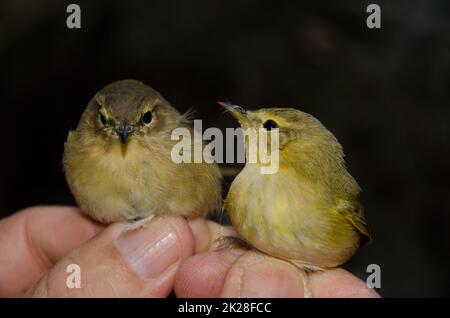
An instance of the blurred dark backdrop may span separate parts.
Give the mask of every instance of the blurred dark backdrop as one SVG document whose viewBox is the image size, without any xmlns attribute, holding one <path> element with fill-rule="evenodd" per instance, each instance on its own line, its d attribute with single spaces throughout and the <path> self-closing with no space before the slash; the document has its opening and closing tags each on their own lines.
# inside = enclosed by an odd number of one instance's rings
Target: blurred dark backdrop
<svg viewBox="0 0 450 318">
<path fill-rule="evenodd" d="M 236 123 L 228 116 L 224 116 L 215 101 L 227 98 L 236 103 L 254 108 L 264 106 L 296 107 L 317 117 L 334 133 L 344 146 L 349 169 L 363 189 L 362 199 L 375 239 L 371 246 L 357 254 L 346 267 L 365 280 L 365 267 L 373 262 L 382 266 L 382 296 L 450 296 L 450 219 L 448 198 L 450 194 L 449 134 L 450 130 L 450 2 L 444 0 L 426 1 L 226 1 L 73 1 L 82 7 L 82 30 L 69 30 L 66 26 L 66 6 L 71 2 L 58 0 L 53 1 L 1 0 L 0 5 L 0 134 L 2 142 L 0 161 L 0 215 L 5 216 L 25 207 L 38 204 L 74 204 L 61 170 L 63 143 L 69 129 L 75 127 L 82 111 L 95 92 L 105 85 L 118 79 L 133 78 L 141 80 L 158 90 L 176 107 L 183 111 L 193 106 L 204 126 L 235 127 Z M 382 29 L 373 31 L 366 27 L 366 6 L 373 2 L 382 7 Z"/>
</svg>

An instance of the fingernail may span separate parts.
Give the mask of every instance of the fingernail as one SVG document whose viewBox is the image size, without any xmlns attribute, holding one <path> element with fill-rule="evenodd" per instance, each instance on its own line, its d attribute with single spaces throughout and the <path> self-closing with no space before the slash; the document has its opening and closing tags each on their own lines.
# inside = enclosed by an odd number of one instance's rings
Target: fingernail
<svg viewBox="0 0 450 318">
<path fill-rule="evenodd" d="M 152 279 L 157 277 L 173 264 L 179 260 L 179 244 L 177 235 L 174 229 L 167 221 L 160 220 L 156 220 L 146 226 L 137 230 L 123 233 L 118 239 L 117 244 L 119 250 L 132 269 L 140 275 L 144 279 Z"/>
<path fill-rule="evenodd" d="M 294 270 L 275 261 L 276 262 L 268 262 L 261 264 L 256 264 L 248 266 L 244 269 L 242 276 L 240 294 L 241 297 L 259 297 L 263 298 L 282 297 L 303 297 L 303 282 Z"/>
</svg>

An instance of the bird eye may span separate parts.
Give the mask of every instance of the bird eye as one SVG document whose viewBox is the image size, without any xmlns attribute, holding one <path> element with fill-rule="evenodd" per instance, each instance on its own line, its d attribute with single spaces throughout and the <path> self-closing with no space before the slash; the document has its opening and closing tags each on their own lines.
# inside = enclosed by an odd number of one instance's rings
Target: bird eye
<svg viewBox="0 0 450 318">
<path fill-rule="evenodd" d="M 103 126 L 108 126 L 108 121 L 105 116 L 101 113 L 100 112 L 99 117 L 100 121 Z"/>
<path fill-rule="evenodd" d="M 269 131 L 273 129 L 278 128 L 278 126 L 276 122 L 272 120 L 266 120 L 268 121 L 264 122 L 263 127 L 267 130 Z"/>
<path fill-rule="evenodd" d="M 152 117 L 152 113 L 151 111 L 147 111 L 147 112 L 143 114 L 142 118 L 142 122 L 147 125 L 151 123 L 152 119 L 153 115 Z"/>
</svg>

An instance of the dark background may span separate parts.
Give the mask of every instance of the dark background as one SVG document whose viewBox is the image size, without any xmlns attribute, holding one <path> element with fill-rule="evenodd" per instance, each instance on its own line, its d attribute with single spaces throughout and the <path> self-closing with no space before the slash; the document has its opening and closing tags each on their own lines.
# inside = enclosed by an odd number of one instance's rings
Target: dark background
<svg viewBox="0 0 450 318">
<path fill-rule="evenodd" d="M 174 106 L 183 111 L 193 106 L 204 126 L 235 127 L 236 123 L 217 106 L 216 101 L 227 98 L 235 103 L 254 108 L 265 106 L 296 107 L 317 117 L 334 133 L 344 146 L 349 169 L 364 190 L 361 199 L 374 235 L 374 243 L 356 255 L 345 267 L 364 279 L 367 264 L 378 263 L 382 270 L 382 296 L 450 296 L 449 182 L 450 178 L 449 145 L 450 121 L 450 1 L 257 1 L 72 1 L 81 5 L 82 30 L 69 30 L 66 26 L 68 1 L 0 0 L 0 141 L 0 215 L 5 216 L 26 207 L 38 204 L 72 204 L 73 200 L 65 182 L 60 165 L 65 137 L 69 129 L 75 128 L 82 111 L 95 92 L 112 81 L 127 78 L 139 79 L 161 92 Z M 373 2 L 382 7 L 382 30 L 371 30 L 366 27 L 366 6 Z"/>
</svg>

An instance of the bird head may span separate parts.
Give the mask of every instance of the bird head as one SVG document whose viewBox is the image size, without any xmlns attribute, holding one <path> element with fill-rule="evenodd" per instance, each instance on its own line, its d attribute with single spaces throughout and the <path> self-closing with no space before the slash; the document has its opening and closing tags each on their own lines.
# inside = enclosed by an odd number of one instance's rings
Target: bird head
<svg viewBox="0 0 450 318">
<path fill-rule="evenodd" d="M 252 128 L 258 131 L 261 129 L 269 132 L 277 128 L 279 137 L 280 164 L 284 162 L 295 164 L 300 161 L 304 163 L 313 162 L 323 165 L 333 162 L 340 164 L 343 160 L 343 154 L 342 147 L 332 133 L 321 124 L 316 118 L 309 114 L 293 108 L 263 108 L 256 110 L 249 110 L 237 105 L 223 102 L 218 103 L 237 119 L 243 130 Z"/>
<path fill-rule="evenodd" d="M 101 136 L 106 140 L 113 142 L 119 142 L 125 145 L 133 138 L 139 139 L 150 135 L 154 135 L 158 133 L 168 133 L 177 126 L 180 120 L 180 113 L 168 103 L 158 92 L 138 81 L 132 80 L 121 80 L 108 85 L 99 91 L 90 102 L 84 116 L 80 122 L 85 128 L 95 131 L 96 134 Z"/>
</svg>

